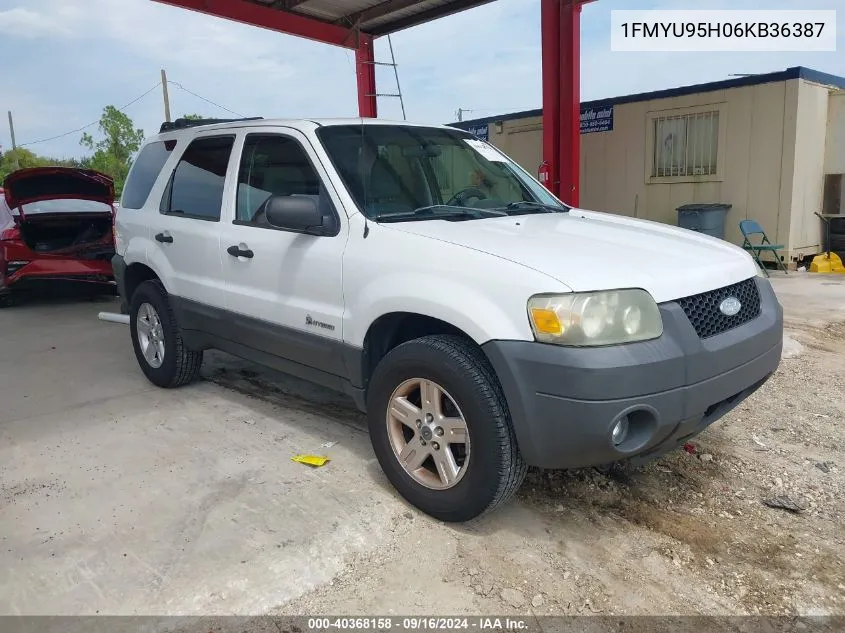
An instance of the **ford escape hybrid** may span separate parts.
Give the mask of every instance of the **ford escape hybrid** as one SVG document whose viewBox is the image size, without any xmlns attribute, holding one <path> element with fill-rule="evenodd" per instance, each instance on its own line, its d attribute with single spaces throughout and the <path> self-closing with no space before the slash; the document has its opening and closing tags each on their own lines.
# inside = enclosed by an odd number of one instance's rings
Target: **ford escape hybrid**
<svg viewBox="0 0 845 633">
<path fill-rule="evenodd" d="M 116 219 L 114 269 L 119 291 L 129 308 L 131 337 L 139 365 L 149 380 L 162 387 L 181 386 L 196 378 L 205 349 L 216 348 L 349 394 L 368 417 L 373 450 L 389 480 L 410 503 L 444 521 L 466 521 L 501 504 L 517 490 L 528 467 L 573 468 L 658 456 L 696 435 L 758 389 L 778 367 L 782 343 L 782 308 L 749 254 L 726 242 L 676 227 L 565 206 L 502 152 L 462 130 L 373 120 L 255 120 L 169 123 L 144 145 L 128 177 Z"/>
</svg>

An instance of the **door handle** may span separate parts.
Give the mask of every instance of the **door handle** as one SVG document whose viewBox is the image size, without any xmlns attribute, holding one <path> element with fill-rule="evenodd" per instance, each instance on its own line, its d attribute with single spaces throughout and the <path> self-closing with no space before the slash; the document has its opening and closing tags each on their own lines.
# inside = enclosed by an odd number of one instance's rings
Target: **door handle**
<svg viewBox="0 0 845 633">
<path fill-rule="evenodd" d="M 171 235 L 167 235 L 163 233 L 159 233 L 155 235 L 155 239 L 160 242 L 163 243 L 173 243 L 173 238 Z"/>
<path fill-rule="evenodd" d="M 227 248 L 227 253 L 234 257 L 238 257 L 253 258 L 254 254 L 252 250 L 248 249 L 242 251 L 237 245 L 233 245 Z"/>
</svg>

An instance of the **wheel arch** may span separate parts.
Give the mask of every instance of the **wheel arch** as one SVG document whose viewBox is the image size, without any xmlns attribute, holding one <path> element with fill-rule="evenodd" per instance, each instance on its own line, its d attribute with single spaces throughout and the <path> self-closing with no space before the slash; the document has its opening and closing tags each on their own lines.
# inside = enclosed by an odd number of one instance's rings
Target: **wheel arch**
<svg viewBox="0 0 845 633">
<path fill-rule="evenodd" d="M 136 262 L 126 266 L 124 286 L 126 295 L 124 298 L 127 304 L 131 304 L 132 296 L 139 285 L 145 281 L 156 279 L 164 285 L 162 278 L 150 267 L 144 263 Z"/>
<path fill-rule="evenodd" d="M 396 311 L 381 315 L 371 323 L 365 334 L 360 359 L 360 367 L 353 368 L 353 374 L 365 391 L 376 367 L 389 351 L 405 342 L 430 335 L 441 334 L 450 334 L 459 336 L 476 345 L 478 344 L 467 332 L 447 321 L 424 314 L 413 312 Z"/>
</svg>

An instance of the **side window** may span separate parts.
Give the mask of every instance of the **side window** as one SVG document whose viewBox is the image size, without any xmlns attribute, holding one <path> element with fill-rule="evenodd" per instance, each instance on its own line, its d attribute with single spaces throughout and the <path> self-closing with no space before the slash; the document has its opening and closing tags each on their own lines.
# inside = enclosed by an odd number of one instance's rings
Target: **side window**
<svg viewBox="0 0 845 633">
<path fill-rule="evenodd" d="M 320 197 L 319 204 L 324 207 L 328 202 L 326 194 L 322 195 L 320 179 L 300 144 L 294 139 L 279 135 L 249 134 L 245 140 L 239 170 L 237 194 L 236 222 L 260 226 L 269 226 L 264 215 L 264 203 L 272 196 L 307 195 Z"/>
<path fill-rule="evenodd" d="M 177 140 L 151 142 L 143 148 L 135 160 L 122 192 L 121 207 L 131 209 L 139 209 L 143 207 L 157 179 L 162 168 L 177 145 Z"/>
<path fill-rule="evenodd" d="M 234 140 L 233 135 L 225 137 L 207 137 L 196 139 L 190 143 L 176 167 L 163 197 L 160 208 L 161 212 L 165 214 L 219 222 L 226 174 Z"/>
</svg>

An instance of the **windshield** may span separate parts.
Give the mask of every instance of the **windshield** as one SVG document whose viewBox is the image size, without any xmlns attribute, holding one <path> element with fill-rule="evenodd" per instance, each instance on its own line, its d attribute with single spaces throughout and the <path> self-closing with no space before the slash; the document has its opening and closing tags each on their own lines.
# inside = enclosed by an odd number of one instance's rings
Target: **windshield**
<svg viewBox="0 0 845 633">
<path fill-rule="evenodd" d="M 110 205 L 97 201 L 82 199 L 50 199 L 23 204 L 23 211 L 25 215 L 64 213 L 110 213 L 111 209 Z M 13 213 L 18 212 L 14 208 Z"/>
<path fill-rule="evenodd" d="M 525 171 L 490 145 L 461 130 L 378 124 L 374 125 L 350 125 L 321 127 L 317 132 L 329 156 L 359 208 L 370 219 L 382 220 L 391 217 L 413 216 L 415 211 L 427 211 L 441 207 L 450 214 L 449 218 L 474 219 L 535 212 L 541 207 L 544 212 L 568 210 L 541 185 L 529 177 Z M 454 213 L 456 208 L 479 213 Z"/>
</svg>

